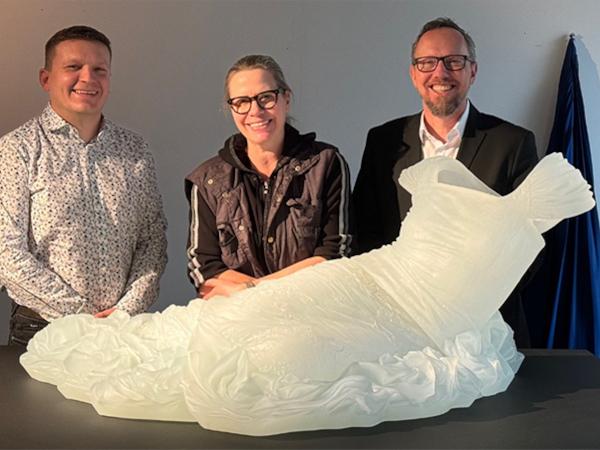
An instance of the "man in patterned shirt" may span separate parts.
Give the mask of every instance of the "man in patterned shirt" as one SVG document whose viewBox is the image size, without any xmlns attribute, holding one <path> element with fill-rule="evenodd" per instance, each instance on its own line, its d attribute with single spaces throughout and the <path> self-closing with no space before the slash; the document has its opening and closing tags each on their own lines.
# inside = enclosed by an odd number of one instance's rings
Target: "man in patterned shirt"
<svg viewBox="0 0 600 450">
<path fill-rule="evenodd" d="M 131 314 L 143 312 L 157 299 L 159 280 L 166 263 L 166 226 L 153 160 L 142 138 L 105 118 L 101 112 L 109 94 L 112 55 L 109 39 L 97 30 L 84 26 L 75 26 L 57 32 L 45 45 L 45 67 L 40 70 L 39 82 L 49 96 L 49 103 L 41 114 L 0 139 L 0 285 L 4 285 L 13 301 L 9 342 L 25 345 L 30 337 L 49 321 L 66 315 L 84 312 L 105 318 L 117 308 Z"/>
</svg>

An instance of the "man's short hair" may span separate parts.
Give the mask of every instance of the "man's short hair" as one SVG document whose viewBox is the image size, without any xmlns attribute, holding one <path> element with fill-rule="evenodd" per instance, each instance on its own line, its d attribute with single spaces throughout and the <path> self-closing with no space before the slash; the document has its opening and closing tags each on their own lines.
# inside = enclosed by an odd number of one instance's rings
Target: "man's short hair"
<svg viewBox="0 0 600 450">
<path fill-rule="evenodd" d="M 426 32 L 442 28 L 450 28 L 459 32 L 463 37 L 467 45 L 469 59 L 476 62 L 476 54 L 475 43 L 469 34 L 451 19 L 447 17 L 439 17 L 426 23 L 421 30 L 415 41 L 413 42 L 412 47 L 411 58 L 414 59 L 416 47 L 420 39 Z"/>
<path fill-rule="evenodd" d="M 61 30 L 55 33 L 47 42 L 45 46 L 45 68 L 50 69 L 54 55 L 55 49 L 58 44 L 64 41 L 71 40 L 82 40 L 99 42 L 107 47 L 110 56 L 112 59 L 112 53 L 110 40 L 103 33 L 91 27 L 83 25 L 76 25 Z"/>
</svg>

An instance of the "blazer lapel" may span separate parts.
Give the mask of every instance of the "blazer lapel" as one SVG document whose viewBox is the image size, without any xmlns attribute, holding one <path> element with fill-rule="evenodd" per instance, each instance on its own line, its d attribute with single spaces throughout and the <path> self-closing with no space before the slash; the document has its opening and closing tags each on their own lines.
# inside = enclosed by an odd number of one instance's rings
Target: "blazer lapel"
<svg viewBox="0 0 600 450">
<path fill-rule="evenodd" d="M 422 146 L 418 134 L 420 119 L 420 114 L 413 116 L 408 120 L 405 128 L 403 131 L 401 146 L 399 150 L 399 157 L 398 161 L 403 161 L 404 168 L 409 167 L 417 163 L 423 159 L 422 152 Z"/>
<path fill-rule="evenodd" d="M 468 168 L 470 167 L 485 137 L 486 133 L 477 127 L 478 122 L 479 112 L 471 103 L 470 110 L 460 147 L 456 158 L 463 163 Z"/>
<path fill-rule="evenodd" d="M 396 185 L 400 219 L 402 221 L 405 217 L 412 204 L 410 194 L 402 187 L 398 184 L 398 178 L 403 170 L 419 162 L 422 158 L 422 152 L 421 143 L 418 134 L 420 119 L 420 113 L 409 118 L 403 131 L 401 144 L 398 150 L 398 158 L 393 169 L 394 184 Z"/>
</svg>

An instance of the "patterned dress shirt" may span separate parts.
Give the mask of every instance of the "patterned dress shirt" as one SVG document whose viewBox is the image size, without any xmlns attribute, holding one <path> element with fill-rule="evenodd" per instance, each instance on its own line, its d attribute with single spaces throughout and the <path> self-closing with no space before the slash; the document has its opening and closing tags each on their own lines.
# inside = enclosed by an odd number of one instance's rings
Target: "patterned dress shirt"
<svg viewBox="0 0 600 450">
<path fill-rule="evenodd" d="M 152 157 L 141 137 L 104 119 L 98 135 L 87 144 L 81 139 L 76 129 L 65 121 L 48 105 L 42 114 L 0 139 L 0 280 L 16 303 L 30 308 L 48 320 L 79 312 L 95 313 L 114 306 L 131 314 L 144 312 L 157 299 L 159 280 L 166 264 L 166 225 Z"/>
</svg>

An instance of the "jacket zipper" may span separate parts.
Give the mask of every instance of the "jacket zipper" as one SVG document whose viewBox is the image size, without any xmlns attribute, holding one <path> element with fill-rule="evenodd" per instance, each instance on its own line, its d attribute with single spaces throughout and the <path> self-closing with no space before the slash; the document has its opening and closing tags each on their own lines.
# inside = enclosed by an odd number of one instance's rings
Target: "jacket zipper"
<svg viewBox="0 0 600 450">
<path fill-rule="evenodd" d="M 265 263 L 267 267 L 268 272 L 271 273 L 272 271 L 269 262 L 270 257 L 268 256 L 269 246 L 270 244 L 267 242 L 269 229 L 268 223 L 267 221 L 271 204 L 270 188 L 270 184 L 271 178 L 263 181 L 263 193 L 265 201 L 263 211 L 263 234 L 262 238 L 263 244 L 263 250 L 265 257 Z"/>
</svg>

